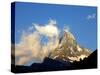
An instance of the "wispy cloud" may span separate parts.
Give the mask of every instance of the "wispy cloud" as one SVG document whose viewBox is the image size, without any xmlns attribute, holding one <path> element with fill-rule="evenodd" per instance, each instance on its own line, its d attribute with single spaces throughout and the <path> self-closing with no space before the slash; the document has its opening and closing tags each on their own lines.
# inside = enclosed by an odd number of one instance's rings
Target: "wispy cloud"
<svg viewBox="0 0 100 75">
<path fill-rule="evenodd" d="M 54 20 L 50 20 L 50 21 L 49 23 L 42 26 L 40 26 L 35 24 L 31 27 L 29 27 L 29 30 L 32 30 L 34 26 L 35 30 L 35 31 L 30 33 L 23 31 L 22 34 L 20 41 L 18 44 L 15 44 L 15 60 L 16 58 L 15 62 L 16 60 L 15 64 L 18 65 L 31 65 L 27 63 L 39 63 L 43 62 L 44 58 L 48 56 L 50 52 L 51 52 L 58 46 L 59 38 L 58 40 L 59 33 L 58 29 L 56 25 L 56 21 Z M 41 35 L 47 36 L 46 37 L 50 40 L 44 45 L 42 45 L 41 42 Z M 12 55 L 14 55 L 13 52 Z"/>
<path fill-rule="evenodd" d="M 54 20 L 49 20 L 51 21 L 47 24 L 43 26 L 35 25 L 34 23 L 34 26 L 36 30 L 37 31 L 41 34 L 42 34 L 49 37 L 58 36 L 59 32 L 57 26 L 56 25 L 56 21 Z"/>
<path fill-rule="evenodd" d="M 30 26 L 28 29 L 28 31 L 32 31 L 34 28 L 34 26 Z"/>
<path fill-rule="evenodd" d="M 93 14 L 89 14 L 87 17 L 88 20 L 95 19 L 96 18 L 96 14 L 94 12 Z"/>
</svg>

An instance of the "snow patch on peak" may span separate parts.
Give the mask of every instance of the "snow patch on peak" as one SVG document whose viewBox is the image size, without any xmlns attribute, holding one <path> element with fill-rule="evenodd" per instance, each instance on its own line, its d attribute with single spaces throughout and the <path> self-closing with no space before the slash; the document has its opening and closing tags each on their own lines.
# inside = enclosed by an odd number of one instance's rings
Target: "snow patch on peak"
<svg viewBox="0 0 100 75">
<path fill-rule="evenodd" d="M 82 47 L 81 49 L 79 45 L 77 45 L 77 49 L 80 53 L 82 51 Z"/>
<path fill-rule="evenodd" d="M 85 58 L 87 58 L 87 56 L 85 55 L 80 55 L 79 58 L 83 60 Z"/>
<path fill-rule="evenodd" d="M 68 56 L 68 60 L 69 58 L 71 60 L 71 62 L 74 61 L 80 61 L 80 58 L 82 61 L 85 57 L 86 58 L 88 57 L 85 55 L 79 55 L 81 56 L 73 57 Z"/>
</svg>

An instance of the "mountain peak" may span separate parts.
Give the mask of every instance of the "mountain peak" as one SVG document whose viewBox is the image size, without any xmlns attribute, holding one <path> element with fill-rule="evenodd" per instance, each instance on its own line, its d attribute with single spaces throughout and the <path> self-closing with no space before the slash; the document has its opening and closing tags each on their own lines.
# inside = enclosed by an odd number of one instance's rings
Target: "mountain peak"
<svg viewBox="0 0 100 75">
<path fill-rule="evenodd" d="M 73 39 L 74 41 L 75 39 L 74 35 L 69 31 L 70 30 L 64 29 L 64 37 Z"/>
<path fill-rule="evenodd" d="M 80 59 L 83 60 L 83 59 L 88 57 L 91 53 L 91 51 L 89 49 L 81 47 L 76 41 L 74 35 L 72 33 L 65 29 L 64 32 L 64 34 L 60 41 L 59 46 L 51 53 L 50 57 L 53 59 L 61 60 L 73 62 L 74 61 L 80 61 Z"/>
</svg>

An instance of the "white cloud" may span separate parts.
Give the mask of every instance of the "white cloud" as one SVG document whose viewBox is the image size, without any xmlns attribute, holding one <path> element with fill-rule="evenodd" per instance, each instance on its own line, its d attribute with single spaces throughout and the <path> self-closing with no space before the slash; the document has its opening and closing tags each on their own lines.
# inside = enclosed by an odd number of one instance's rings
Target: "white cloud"
<svg viewBox="0 0 100 75">
<path fill-rule="evenodd" d="M 36 31 L 30 33 L 23 31 L 22 34 L 20 41 L 18 44 L 15 44 L 15 59 L 17 59 L 16 62 L 15 64 L 18 65 L 29 65 L 29 62 L 31 66 L 32 63 L 39 63 L 43 62 L 44 58 L 48 56 L 50 52 L 52 52 L 58 45 L 58 40 L 59 40 L 58 38 L 59 32 L 57 27 L 55 26 L 56 22 L 56 21 L 51 20 L 49 23 L 43 26 L 39 26 L 35 24 L 36 25 L 32 25 L 36 28 Z M 48 37 L 49 41 L 44 45 L 42 45 L 40 39 L 41 41 L 41 35 L 43 35 L 47 37 Z M 14 55 L 13 51 L 12 54 L 13 55 Z M 18 59 L 16 58 L 20 58 Z"/>
<path fill-rule="evenodd" d="M 28 29 L 28 31 L 30 31 L 34 29 L 33 25 L 32 27 L 31 25 Z"/>
<path fill-rule="evenodd" d="M 56 25 L 57 24 L 56 20 L 49 19 L 49 21 L 48 25 Z"/>
<path fill-rule="evenodd" d="M 67 32 L 71 31 L 70 30 L 69 26 L 68 25 L 64 25 L 64 29 L 63 30 Z"/>
<path fill-rule="evenodd" d="M 93 14 L 89 14 L 87 17 L 88 20 L 95 19 L 96 18 L 96 14 L 94 12 Z"/>
<path fill-rule="evenodd" d="M 41 34 L 45 35 L 49 37 L 58 36 L 59 34 L 58 28 L 54 25 L 56 25 L 56 21 L 54 20 L 50 20 L 50 22 L 44 26 L 34 25 L 36 30 Z"/>
</svg>

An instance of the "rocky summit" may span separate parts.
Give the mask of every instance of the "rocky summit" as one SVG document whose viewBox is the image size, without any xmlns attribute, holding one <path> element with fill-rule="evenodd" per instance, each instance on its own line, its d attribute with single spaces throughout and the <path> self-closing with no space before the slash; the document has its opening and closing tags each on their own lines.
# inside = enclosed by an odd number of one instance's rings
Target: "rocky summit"
<svg viewBox="0 0 100 75">
<path fill-rule="evenodd" d="M 64 30 L 64 32 L 62 38 L 60 38 L 58 47 L 51 53 L 49 57 L 56 60 L 70 61 L 71 62 L 83 60 L 85 58 L 86 58 L 92 53 L 91 50 L 90 50 L 79 45 L 76 41 L 75 37 L 74 36 L 70 31 Z"/>
</svg>

